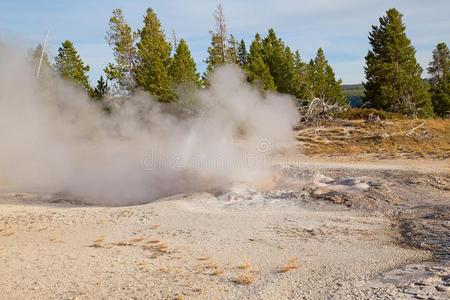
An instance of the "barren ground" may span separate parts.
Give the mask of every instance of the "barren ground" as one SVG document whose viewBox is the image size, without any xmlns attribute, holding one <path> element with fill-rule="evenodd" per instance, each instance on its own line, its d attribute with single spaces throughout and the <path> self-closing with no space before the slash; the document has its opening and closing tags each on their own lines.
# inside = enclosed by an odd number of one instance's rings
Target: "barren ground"
<svg viewBox="0 0 450 300">
<path fill-rule="evenodd" d="M 260 191 L 248 186 L 237 184 L 224 190 L 173 196 L 144 205 L 127 207 L 97 207 L 80 203 L 63 195 L 14 192 L 0 193 L 0 299 L 105 299 L 113 298 L 158 299 L 436 299 L 448 299 L 450 295 L 450 161 L 446 159 L 434 160 L 426 159 L 362 160 L 354 164 L 348 155 L 334 160 L 305 157 L 278 168 L 276 186 L 268 191 Z"/>
</svg>

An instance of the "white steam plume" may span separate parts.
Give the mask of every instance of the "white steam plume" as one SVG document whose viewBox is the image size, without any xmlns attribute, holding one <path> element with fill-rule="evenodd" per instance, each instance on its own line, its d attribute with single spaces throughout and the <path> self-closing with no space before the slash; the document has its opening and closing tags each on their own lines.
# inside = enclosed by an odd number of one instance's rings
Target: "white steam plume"
<svg viewBox="0 0 450 300">
<path fill-rule="evenodd" d="M 168 106 L 155 101 L 144 92 L 127 99 L 122 99 L 120 106 L 109 115 L 83 93 L 68 83 L 53 77 L 48 82 L 36 80 L 34 72 L 23 58 L 0 46 L 0 186 L 5 190 L 44 192 L 51 193 L 62 192 L 72 194 L 94 204 L 105 205 L 121 205 L 149 202 L 163 196 L 209 188 L 222 187 L 234 181 L 255 182 L 265 177 L 270 151 L 278 145 L 288 145 L 294 142 L 292 130 L 298 119 L 295 104 L 289 96 L 272 93 L 262 93 L 245 82 L 244 76 L 238 67 L 230 65 L 219 68 L 212 76 L 210 88 L 179 95 L 183 98 L 195 99 L 196 113 L 188 117 L 181 117 L 169 111 Z"/>
</svg>

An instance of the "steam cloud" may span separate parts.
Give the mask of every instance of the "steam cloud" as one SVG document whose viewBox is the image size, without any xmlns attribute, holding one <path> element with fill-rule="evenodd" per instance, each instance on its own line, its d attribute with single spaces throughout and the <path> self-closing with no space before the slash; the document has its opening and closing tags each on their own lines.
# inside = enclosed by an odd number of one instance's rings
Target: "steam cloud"
<svg viewBox="0 0 450 300">
<path fill-rule="evenodd" d="M 68 83 L 54 77 L 48 81 L 36 80 L 34 72 L 24 58 L 13 53 L 4 46 L 0 46 L 0 188 L 7 190 L 55 193 L 62 192 L 81 197 L 91 203 L 105 205 L 119 205 L 145 203 L 164 196 L 216 187 L 222 187 L 234 181 L 252 182 L 260 180 L 266 175 L 269 152 L 278 145 L 288 145 L 294 142 L 292 130 L 298 119 L 295 104 L 289 96 L 272 93 L 263 93 L 246 83 L 243 74 L 237 66 L 228 65 L 220 68 L 212 75 L 210 88 L 180 93 L 181 102 L 195 99 L 196 113 L 188 117 L 171 112 L 167 105 L 159 103 L 143 92 L 121 101 L 120 107 L 108 115 L 82 92 Z"/>
</svg>

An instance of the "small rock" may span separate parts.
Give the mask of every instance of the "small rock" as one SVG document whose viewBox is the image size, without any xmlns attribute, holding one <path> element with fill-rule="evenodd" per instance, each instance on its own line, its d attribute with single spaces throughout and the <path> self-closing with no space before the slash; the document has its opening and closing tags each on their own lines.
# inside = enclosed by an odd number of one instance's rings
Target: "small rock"
<svg viewBox="0 0 450 300">
<path fill-rule="evenodd" d="M 445 292 L 450 290 L 450 288 L 442 285 L 439 285 L 435 286 L 435 289 L 440 292 Z"/>
</svg>

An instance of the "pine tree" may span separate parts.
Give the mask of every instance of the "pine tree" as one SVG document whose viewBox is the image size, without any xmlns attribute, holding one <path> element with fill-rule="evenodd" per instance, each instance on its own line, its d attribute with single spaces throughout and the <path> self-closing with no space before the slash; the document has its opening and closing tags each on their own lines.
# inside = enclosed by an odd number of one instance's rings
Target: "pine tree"
<svg viewBox="0 0 450 300">
<path fill-rule="evenodd" d="M 308 87 L 307 66 L 301 59 L 300 54 L 298 50 L 294 54 L 294 67 L 295 71 L 293 75 L 292 84 L 292 93 L 297 99 L 301 99 L 305 100 L 310 98 L 308 92 Z"/>
<path fill-rule="evenodd" d="M 310 60 L 305 66 L 305 71 L 306 75 L 305 82 L 305 99 L 308 100 L 312 100 L 316 97 L 314 87 L 314 78 L 315 68 L 314 61 L 315 60 L 311 59 Z"/>
<path fill-rule="evenodd" d="M 105 97 L 109 92 L 108 82 L 104 80 L 104 78 L 102 75 L 98 81 L 97 80 L 97 85 L 94 89 L 92 93 L 93 98 L 99 100 Z"/>
<path fill-rule="evenodd" d="M 49 60 L 48 54 L 45 51 L 43 54 L 43 47 L 40 43 L 33 49 L 29 49 L 28 52 L 28 59 L 34 69 L 37 71 L 41 57 L 42 57 L 41 71 L 48 70 L 46 71 L 50 71 L 52 70 L 52 66 Z"/>
<path fill-rule="evenodd" d="M 309 79 L 311 80 L 312 96 L 315 97 L 322 97 L 329 101 L 342 105 L 347 104 L 347 100 L 345 95 L 341 86 L 342 84 L 341 80 L 336 80 L 334 72 L 331 66 L 329 65 L 322 48 L 319 48 L 317 52 L 314 60 L 309 69 L 311 73 Z"/>
<path fill-rule="evenodd" d="M 170 40 L 170 42 L 172 47 L 172 51 L 176 51 L 177 47 L 178 49 L 178 45 L 179 43 L 178 38 L 174 29 L 173 27 L 172 29 Z"/>
<path fill-rule="evenodd" d="M 191 84 L 195 86 L 200 86 L 200 80 L 199 75 L 197 72 L 196 65 L 188 46 L 185 40 L 181 39 L 178 43 L 171 65 L 170 72 L 174 85 L 187 84 Z"/>
<path fill-rule="evenodd" d="M 55 68 L 62 78 L 70 80 L 84 88 L 88 93 L 91 93 L 92 89 L 90 86 L 88 76 L 86 73 L 90 70 L 89 66 L 84 64 L 84 63 L 78 54 L 71 41 L 66 40 L 62 44 L 58 50 L 58 54 L 55 60 Z"/>
<path fill-rule="evenodd" d="M 327 85 L 327 80 L 325 72 L 326 72 L 327 62 L 322 48 L 319 48 L 316 53 L 316 56 L 313 61 L 311 78 L 312 82 L 314 97 L 319 97 L 325 94 L 325 90 Z"/>
<path fill-rule="evenodd" d="M 140 40 L 137 45 L 138 51 L 137 51 L 139 63 L 136 69 L 136 79 L 138 86 L 142 87 L 147 91 L 153 95 L 158 96 L 160 101 L 169 101 L 173 99 L 173 94 L 171 90 L 171 79 L 169 75 L 169 68 L 171 61 L 171 45 L 167 42 L 159 21 L 153 9 L 149 8 L 144 19 L 144 27 L 138 32 Z"/>
<path fill-rule="evenodd" d="M 294 88 L 293 83 L 294 85 L 295 71 L 295 65 L 294 56 L 289 46 L 285 46 L 285 56 L 283 68 L 285 75 L 283 76 L 285 80 L 283 85 L 280 86 L 280 92 L 284 92 L 292 94 L 294 94 Z"/>
<path fill-rule="evenodd" d="M 442 116 L 450 115 L 450 53 L 449 49 L 445 43 L 439 43 L 433 51 L 433 60 L 429 64 L 428 72 L 431 76 L 431 86 L 432 103 L 434 111 L 437 115 Z"/>
<path fill-rule="evenodd" d="M 208 83 L 208 78 L 210 73 L 211 74 L 214 69 L 215 66 L 224 64 L 225 62 L 224 58 L 222 56 L 222 51 L 221 40 L 220 36 L 214 33 L 212 33 L 211 40 L 211 45 L 212 46 L 208 47 L 207 53 L 208 51 L 208 56 L 205 62 L 207 65 L 205 73 L 203 75 L 203 79 L 206 84 Z"/>
<path fill-rule="evenodd" d="M 292 53 L 289 48 L 285 46 L 282 40 L 277 37 L 273 29 L 270 29 L 267 35 L 263 41 L 263 57 L 266 64 L 269 68 L 270 72 L 276 87 L 276 91 L 283 93 L 292 93 L 292 80 L 294 72 L 294 62 Z"/>
<path fill-rule="evenodd" d="M 238 65 L 239 64 L 243 69 L 247 65 L 248 59 L 248 55 L 246 45 L 243 39 L 242 39 L 239 44 L 237 48 Z"/>
<path fill-rule="evenodd" d="M 220 3 L 214 12 L 214 16 L 216 23 L 216 28 L 215 35 L 217 35 L 217 39 L 219 51 L 220 60 L 223 65 L 226 61 L 226 49 L 227 33 L 227 29 L 223 7 Z"/>
<path fill-rule="evenodd" d="M 402 15 L 395 9 L 389 9 L 384 16 L 379 19 L 380 26 L 372 26 L 372 31 L 369 36 L 369 41 L 372 48 L 365 57 L 366 63 L 365 72 L 367 81 L 364 83 L 365 91 L 365 101 L 369 101 L 372 106 L 390 111 L 416 115 L 427 116 L 432 115 L 432 110 L 430 96 L 427 90 L 427 85 L 421 78 L 422 69 L 415 59 L 415 50 L 405 32 L 405 26 L 402 20 Z"/>
<path fill-rule="evenodd" d="M 226 48 L 226 60 L 225 58 L 226 63 L 233 63 L 237 64 L 239 63 L 238 58 L 238 44 L 236 40 L 232 34 L 230 34 L 230 36 L 228 40 L 228 44 Z"/>
<path fill-rule="evenodd" d="M 203 75 L 204 84 L 208 84 L 208 77 L 217 65 L 222 65 L 230 62 L 229 57 L 233 57 L 232 53 L 227 50 L 228 46 L 227 45 L 228 38 L 224 12 L 222 5 L 219 4 L 215 10 L 213 15 L 216 23 L 214 31 L 210 31 L 211 37 L 211 44 L 207 51 L 208 52 L 208 56 L 205 62 L 207 65 L 206 71 Z"/>
<path fill-rule="evenodd" d="M 256 34 L 255 38 L 250 47 L 247 64 L 246 70 L 248 77 L 248 81 L 256 83 L 262 86 L 263 89 L 270 90 L 275 90 L 276 88 L 272 77 L 269 68 L 264 61 L 263 56 L 262 40 L 259 34 Z"/>
<path fill-rule="evenodd" d="M 108 44 L 112 47 L 115 61 L 115 64 L 110 63 L 104 70 L 105 73 L 108 79 L 117 83 L 120 92 L 126 94 L 132 92 L 136 86 L 135 70 L 137 61 L 137 53 L 135 45 L 136 38 L 136 34 L 132 32 L 131 27 L 126 22 L 121 9 L 115 9 L 112 16 L 109 21 L 109 30 L 106 37 Z"/>
<path fill-rule="evenodd" d="M 324 95 L 329 99 L 332 99 L 332 103 L 333 102 L 342 106 L 344 106 L 348 104 L 348 100 L 343 90 L 342 85 L 342 81 L 341 79 L 337 80 L 336 79 L 334 71 L 331 66 L 327 64 L 325 71 L 325 75 L 327 84 Z"/>
<path fill-rule="evenodd" d="M 434 87 L 444 80 L 445 81 L 450 74 L 450 51 L 445 43 L 439 43 L 433 51 L 432 60 L 429 64 L 427 71 L 431 75 L 431 79 L 432 87 Z"/>
</svg>

